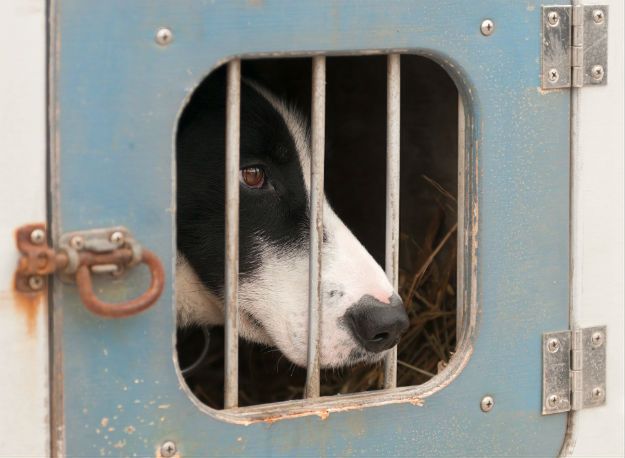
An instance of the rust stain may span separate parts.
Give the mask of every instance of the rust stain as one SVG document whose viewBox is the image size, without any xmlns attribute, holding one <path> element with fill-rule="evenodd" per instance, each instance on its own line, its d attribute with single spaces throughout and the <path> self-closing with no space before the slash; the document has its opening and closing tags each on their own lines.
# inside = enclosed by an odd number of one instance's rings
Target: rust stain
<svg viewBox="0 0 625 458">
<path fill-rule="evenodd" d="M 41 305 L 45 303 L 45 287 L 38 291 L 33 291 L 29 290 L 24 293 L 24 289 L 19 286 L 20 279 L 17 274 L 20 270 L 23 264 L 23 259 L 20 258 L 13 280 L 9 289 L 9 293 L 0 292 L 0 302 L 10 302 L 25 316 L 27 335 L 32 336 L 35 334 L 37 322 L 37 316 L 43 308 Z M 14 232 L 14 237 L 17 249 L 21 252 L 21 244 L 28 243 L 25 234 L 30 234 L 34 228 L 41 228 L 45 231 L 45 224 L 41 223 L 34 223 L 17 228 Z"/>
<path fill-rule="evenodd" d="M 317 412 L 317 414 L 321 420 L 325 420 L 329 417 L 330 413 L 328 410 L 324 410 Z"/>
<path fill-rule="evenodd" d="M 15 282 L 13 282 L 11 293 L 0 293 L 0 302 L 5 302 L 5 298 L 3 296 L 7 295 L 6 302 L 12 302 L 19 312 L 24 315 L 26 323 L 26 331 L 29 336 L 34 336 L 36 330 L 38 314 L 42 311 L 42 306 L 45 302 L 44 291 L 25 293 L 18 291 L 15 287 Z"/>
<path fill-rule="evenodd" d="M 358 403 L 341 406 L 319 409 L 310 409 L 297 412 L 277 414 L 260 419 L 253 419 L 238 423 L 246 425 L 262 422 L 270 425 L 279 421 L 309 416 L 310 415 L 317 415 L 321 420 L 325 420 L 329 417 L 331 413 L 347 412 L 357 410 L 361 410 L 366 407 L 380 406 L 385 405 L 406 403 L 406 402 L 419 407 L 425 405 L 421 397 L 410 397 L 409 398 L 389 400 L 364 404 Z"/>
</svg>

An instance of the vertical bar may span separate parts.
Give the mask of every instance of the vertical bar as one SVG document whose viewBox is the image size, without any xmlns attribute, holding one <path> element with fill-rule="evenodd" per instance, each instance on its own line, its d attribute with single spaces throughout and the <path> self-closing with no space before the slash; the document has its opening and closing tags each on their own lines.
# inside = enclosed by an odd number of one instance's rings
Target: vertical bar
<svg viewBox="0 0 625 458">
<path fill-rule="evenodd" d="M 319 351 L 321 312 L 320 308 L 321 290 L 321 271 L 322 261 L 321 254 L 323 239 L 324 168 L 326 87 L 326 56 L 317 56 L 313 58 L 312 79 L 312 147 L 311 170 L 310 223 L 309 291 L 308 350 L 307 373 L 305 392 L 307 398 L 319 397 L 320 391 L 320 374 Z"/>
<path fill-rule="evenodd" d="M 387 65 L 387 156 L 386 179 L 386 233 L 385 256 L 385 268 L 386 274 L 394 289 L 398 289 L 398 262 L 399 240 L 399 213 L 400 129 L 400 54 L 389 54 Z M 384 367 L 384 389 L 396 387 L 397 371 L 397 349 L 395 345 L 386 355 Z"/>
<path fill-rule="evenodd" d="M 239 205 L 240 117 L 240 60 L 236 59 L 228 62 L 227 73 L 226 118 L 226 159 L 225 182 L 225 291 L 224 295 L 225 303 L 225 362 L 224 405 L 225 409 L 236 407 L 238 403 L 238 334 L 239 324 L 238 301 L 239 249 Z"/>
<path fill-rule="evenodd" d="M 466 128 L 466 124 L 463 99 L 459 92 L 458 97 L 458 171 L 457 194 L 457 217 L 458 223 L 456 235 L 457 239 L 457 274 L 456 297 L 457 316 L 456 335 L 456 346 L 462 339 L 464 330 L 465 308 L 469 306 L 465 291 L 465 247 L 466 243 L 465 228 L 465 188 L 465 155 L 466 147 L 465 142 Z"/>
</svg>

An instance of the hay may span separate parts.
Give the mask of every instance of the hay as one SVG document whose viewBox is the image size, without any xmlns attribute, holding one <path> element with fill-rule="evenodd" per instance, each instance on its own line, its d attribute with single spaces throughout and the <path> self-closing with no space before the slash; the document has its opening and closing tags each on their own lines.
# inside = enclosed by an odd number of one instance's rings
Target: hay
<svg viewBox="0 0 625 458">
<path fill-rule="evenodd" d="M 454 197 L 433 180 L 423 176 L 435 191 L 438 211 L 430 223 L 422 241 L 404 233 L 400 234 L 401 265 L 398 291 L 403 300 L 410 319 L 410 327 L 398 345 L 398 387 L 422 384 L 446 366 L 456 344 L 456 202 Z M 239 396 L 241 406 L 297 399 L 302 398 L 305 381 L 305 370 L 294 366 L 277 349 L 268 349 L 241 341 L 240 358 Z M 210 351 L 200 370 L 187 379 L 188 385 L 201 401 L 214 408 L 223 408 L 223 328 L 211 330 Z M 321 376 L 321 395 L 345 394 L 377 389 L 383 385 L 383 367 L 379 365 L 359 365 L 338 370 L 323 370 Z M 182 367 L 191 364 L 201 351 L 203 339 L 198 329 L 179 333 L 179 355 Z"/>
</svg>

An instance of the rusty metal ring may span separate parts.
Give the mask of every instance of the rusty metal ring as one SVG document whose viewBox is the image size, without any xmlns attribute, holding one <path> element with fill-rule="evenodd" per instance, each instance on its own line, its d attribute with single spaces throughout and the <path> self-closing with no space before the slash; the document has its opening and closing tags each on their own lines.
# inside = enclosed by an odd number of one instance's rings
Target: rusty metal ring
<svg viewBox="0 0 625 458">
<path fill-rule="evenodd" d="M 142 250 L 141 262 L 147 265 L 151 274 L 151 283 L 149 287 L 141 296 L 122 303 L 106 303 L 97 298 L 93 290 L 90 269 L 88 265 L 81 264 L 76 273 L 76 281 L 80 297 L 85 307 L 95 314 L 101 316 L 114 318 L 127 317 L 137 314 L 145 310 L 154 304 L 158 299 L 163 291 L 165 274 L 161 263 L 157 256 L 147 249 Z"/>
</svg>

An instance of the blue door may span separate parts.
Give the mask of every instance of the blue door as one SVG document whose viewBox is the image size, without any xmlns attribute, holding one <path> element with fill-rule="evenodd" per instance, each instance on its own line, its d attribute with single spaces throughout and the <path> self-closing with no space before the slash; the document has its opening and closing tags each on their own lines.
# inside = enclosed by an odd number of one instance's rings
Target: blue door
<svg viewBox="0 0 625 458">
<path fill-rule="evenodd" d="M 70 456 L 141 456 L 159 454 L 163 443 L 171 440 L 180 456 L 303 455 L 325 456 L 558 455 L 565 434 L 567 414 L 541 416 L 541 335 L 548 330 L 568 329 L 569 92 L 540 90 L 541 10 L 538 1 L 458 0 L 353 1 L 55 0 L 51 9 L 51 223 L 54 241 L 68 231 L 123 225 L 131 230 L 138 241 L 157 254 L 165 267 L 166 285 L 158 304 L 146 312 L 126 319 L 103 319 L 84 309 L 75 286 L 55 281 L 53 287 L 53 423 L 56 449 Z M 448 369 L 421 386 L 277 405 L 214 412 L 189 395 L 176 368 L 173 272 L 175 261 L 174 137 L 178 116 L 191 92 L 210 71 L 235 56 L 378 53 L 391 51 L 424 55 L 440 63 L 457 83 L 466 111 L 466 193 L 465 305 L 463 336 Z M 140 294 L 149 280 L 147 270 L 133 269 L 117 280 L 98 279 L 96 292 L 114 302 Z M 170 28 L 173 39 L 164 46 L 154 39 L 160 27 Z M 487 414 L 481 410 L 480 400 L 489 394 L 496 404 Z M 494 34 L 482 34 L 479 27 L 486 18 L 493 20 Z"/>
</svg>

